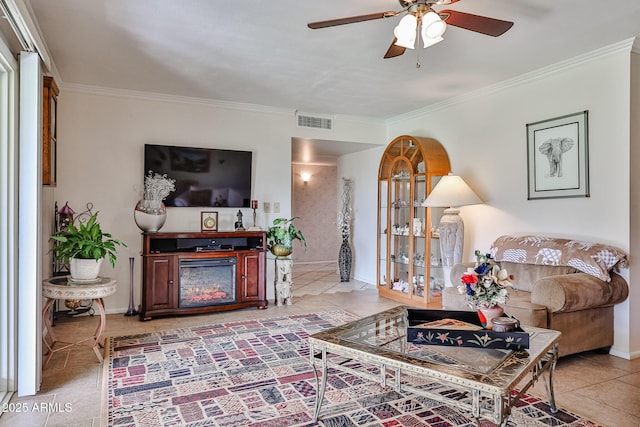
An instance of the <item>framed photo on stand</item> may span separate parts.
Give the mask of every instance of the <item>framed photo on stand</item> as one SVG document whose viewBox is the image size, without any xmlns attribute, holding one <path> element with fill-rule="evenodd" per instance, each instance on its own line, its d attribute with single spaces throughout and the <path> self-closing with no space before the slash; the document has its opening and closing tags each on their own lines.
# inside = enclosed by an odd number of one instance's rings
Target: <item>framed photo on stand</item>
<svg viewBox="0 0 640 427">
<path fill-rule="evenodd" d="M 580 112 L 533 123 L 527 124 L 528 190 L 528 200 L 539 199 L 579 197 L 589 197 L 588 138 L 588 110 Z"/>
<path fill-rule="evenodd" d="M 218 231 L 218 211 L 201 211 L 201 232 L 212 231 Z"/>
</svg>

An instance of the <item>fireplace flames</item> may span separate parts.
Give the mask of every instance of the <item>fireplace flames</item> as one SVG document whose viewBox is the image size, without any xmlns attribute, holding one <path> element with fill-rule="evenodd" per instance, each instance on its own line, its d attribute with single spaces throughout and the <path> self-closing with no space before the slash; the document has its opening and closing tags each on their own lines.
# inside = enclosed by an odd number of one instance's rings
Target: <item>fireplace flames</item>
<svg viewBox="0 0 640 427">
<path fill-rule="evenodd" d="M 214 284 L 209 287 L 203 288 L 199 287 L 195 287 L 189 288 L 184 290 L 183 295 L 183 299 L 187 302 L 200 303 L 204 303 L 212 301 L 216 301 L 228 298 L 227 292 L 220 290 L 220 284 Z"/>
</svg>

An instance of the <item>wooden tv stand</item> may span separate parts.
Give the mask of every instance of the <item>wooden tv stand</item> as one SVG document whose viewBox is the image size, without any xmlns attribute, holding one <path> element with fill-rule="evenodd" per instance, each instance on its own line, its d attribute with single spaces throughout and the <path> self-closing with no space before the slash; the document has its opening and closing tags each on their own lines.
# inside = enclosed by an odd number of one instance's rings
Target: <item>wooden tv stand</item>
<svg viewBox="0 0 640 427">
<path fill-rule="evenodd" d="M 251 307 L 266 309 L 269 303 L 266 297 L 266 233 L 262 231 L 255 232 L 240 231 L 236 232 L 199 232 L 169 233 L 159 232 L 142 234 L 142 302 L 139 308 L 140 320 L 149 320 L 154 317 L 183 314 L 195 314 L 230 310 Z M 205 260 L 227 260 L 235 266 L 235 300 L 212 305 L 194 307 L 181 303 L 180 284 L 180 266 L 183 261 L 198 262 Z"/>
</svg>

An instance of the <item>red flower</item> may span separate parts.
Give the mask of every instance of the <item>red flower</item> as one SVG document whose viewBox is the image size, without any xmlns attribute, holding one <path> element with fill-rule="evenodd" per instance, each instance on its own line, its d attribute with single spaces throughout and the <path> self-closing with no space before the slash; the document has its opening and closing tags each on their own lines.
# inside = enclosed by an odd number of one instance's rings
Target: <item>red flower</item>
<svg viewBox="0 0 640 427">
<path fill-rule="evenodd" d="M 478 282 L 478 278 L 476 275 L 470 274 L 464 274 L 461 278 L 462 283 L 465 284 L 475 284 Z"/>
</svg>

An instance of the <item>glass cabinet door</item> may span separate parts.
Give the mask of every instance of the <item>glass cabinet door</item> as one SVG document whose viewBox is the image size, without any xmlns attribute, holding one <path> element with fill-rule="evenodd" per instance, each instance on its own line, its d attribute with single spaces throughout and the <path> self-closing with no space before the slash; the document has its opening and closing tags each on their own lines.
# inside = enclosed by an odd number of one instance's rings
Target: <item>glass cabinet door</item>
<svg viewBox="0 0 640 427">
<path fill-rule="evenodd" d="M 389 199 L 389 180 L 379 180 L 379 207 L 378 211 L 379 221 L 378 246 L 378 285 L 386 288 L 390 275 L 387 267 L 389 258 L 387 241 L 389 232 L 390 232 L 388 210 L 390 204 Z"/>
<path fill-rule="evenodd" d="M 427 285 L 430 293 L 430 297 L 441 297 L 443 289 L 445 285 L 442 259 L 440 247 L 438 228 L 439 221 L 443 214 L 445 208 L 430 208 L 428 211 L 428 225 L 425 237 L 428 241 L 428 253 L 424 260 L 429 266 L 429 276 Z M 431 188 L 435 187 L 440 177 L 436 176 L 431 178 Z"/>
<path fill-rule="evenodd" d="M 420 174 L 415 176 L 414 191 L 414 195 L 412 199 L 412 208 L 414 213 L 411 228 L 411 233 L 414 243 L 414 250 L 412 258 L 413 266 L 412 286 L 414 295 L 424 297 L 425 295 L 425 289 L 428 289 L 429 283 L 429 278 L 425 276 L 426 271 L 425 259 L 429 259 L 427 238 L 429 234 L 428 219 L 429 214 L 426 208 L 422 206 L 426 192 L 426 178 L 424 174 Z"/>
<path fill-rule="evenodd" d="M 438 235 L 436 231 L 443 209 L 428 208 L 421 205 L 439 178 L 449 172 L 449 162 L 446 152 L 439 142 L 429 138 L 403 136 L 397 138 L 387 147 L 380 164 L 379 176 L 378 235 L 378 287 L 380 295 L 414 306 L 425 306 L 437 307 L 444 280 Z"/>
<path fill-rule="evenodd" d="M 410 165 L 403 162 L 398 162 L 394 167 L 391 179 L 391 237 L 390 241 L 391 271 L 391 276 L 393 279 L 391 289 L 396 292 L 407 294 L 411 294 L 410 281 L 412 276 L 411 259 L 412 249 L 411 232 L 412 214 L 411 210 L 412 202 Z"/>
</svg>

